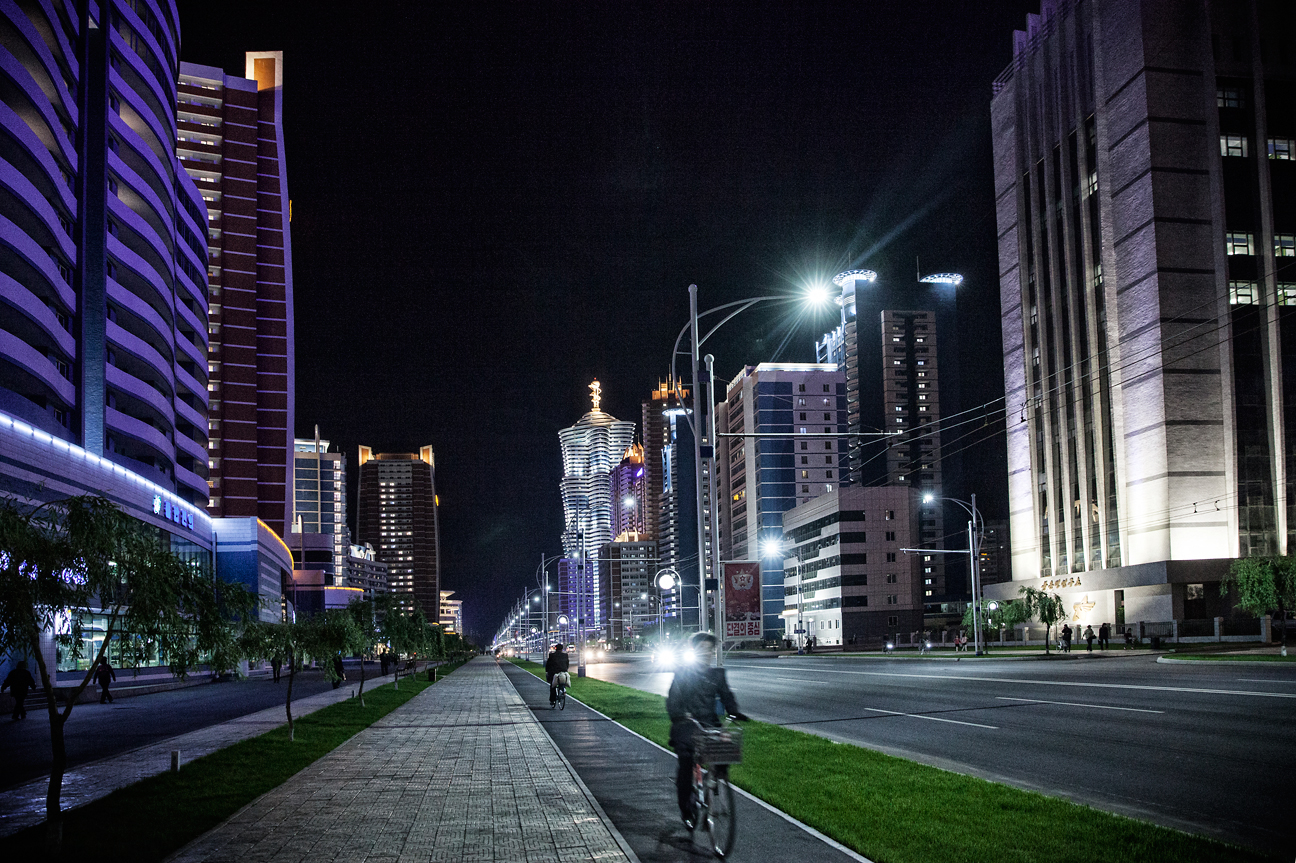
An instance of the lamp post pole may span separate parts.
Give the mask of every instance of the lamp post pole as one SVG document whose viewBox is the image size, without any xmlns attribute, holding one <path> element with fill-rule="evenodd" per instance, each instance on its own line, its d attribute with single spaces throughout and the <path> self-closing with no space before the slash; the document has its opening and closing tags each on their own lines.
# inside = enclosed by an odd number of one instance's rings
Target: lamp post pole
<svg viewBox="0 0 1296 863">
<path fill-rule="evenodd" d="M 970 502 L 948 497 L 937 498 L 929 494 L 923 497 L 924 504 L 940 501 L 949 501 L 957 504 L 969 513 L 968 530 L 968 548 L 963 550 L 917 549 L 901 549 L 906 553 L 968 553 L 970 561 L 970 575 L 972 594 L 973 628 L 974 647 L 975 655 L 980 656 L 984 654 L 980 610 L 980 571 L 979 552 L 983 523 L 976 505 L 976 496 L 974 492 L 970 497 Z"/>
<path fill-rule="evenodd" d="M 705 512 L 707 508 L 704 476 L 708 474 L 707 463 L 713 461 L 714 441 L 710 434 L 703 443 L 703 433 L 711 426 L 703 424 L 701 411 L 705 410 L 708 417 L 713 413 L 712 398 L 709 384 L 705 396 L 700 398 L 702 387 L 699 378 L 699 342 L 697 303 L 697 285 L 689 286 L 691 350 L 690 354 L 693 389 L 693 437 L 695 460 L 696 518 L 698 564 L 698 623 L 699 631 L 704 629 L 703 601 L 707 566 Z M 683 584 L 679 589 L 683 599 Z M 714 491 L 714 477 L 712 476 L 712 491 Z"/>
</svg>

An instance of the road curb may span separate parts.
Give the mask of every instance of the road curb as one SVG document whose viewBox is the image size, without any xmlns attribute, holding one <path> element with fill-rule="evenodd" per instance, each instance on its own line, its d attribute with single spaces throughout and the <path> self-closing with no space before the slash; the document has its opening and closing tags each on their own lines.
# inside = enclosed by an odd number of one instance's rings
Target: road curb
<svg viewBox="0 0 1296 863">
<path fill-rule="evenodd" d="M 1296 661 L 1288 663 L 1259 660 L 1235 659 L 1224 660 L 1175 658 L 1162 656 L 1155 661 L 1160 664 L 1183 664 L 1202 665 L 1208 667 L 1219 665 L 1244 665 L 1248 666 L 1263 665 L 1275 665 L 1281 667 L 1288 664 L 1296 665 Z"/>
</svg>

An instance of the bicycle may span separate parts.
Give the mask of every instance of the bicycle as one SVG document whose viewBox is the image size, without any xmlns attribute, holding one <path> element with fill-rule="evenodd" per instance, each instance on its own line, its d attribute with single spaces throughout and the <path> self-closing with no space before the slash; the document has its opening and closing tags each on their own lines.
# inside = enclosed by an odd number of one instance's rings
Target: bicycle
<svg viewBox="0 0 1296 863">
<path fill-rule="evenodd" d="M 728 779 L 728 765 L 742 762 L 742 728 L 731 724 L 716 728 L 704 727 L 694 719 L 695 731 L 693 742 L 694 769 L 693 786 L 694 794 L 695 828 L 701 827 L 707 832 L 712 850 L 717 858 L 724 859 L 732 849 L 736 834 L 736 819 L 733 792 Z"/>
<path fill-rule="evenodd" d="M 569 684 L 570 679 L 567 672 L 557 672 L 554 677 L 555 690 L 557 697 L 556 705 L 559 710 L 565 710 L 566 694 Z"/>
</svg>

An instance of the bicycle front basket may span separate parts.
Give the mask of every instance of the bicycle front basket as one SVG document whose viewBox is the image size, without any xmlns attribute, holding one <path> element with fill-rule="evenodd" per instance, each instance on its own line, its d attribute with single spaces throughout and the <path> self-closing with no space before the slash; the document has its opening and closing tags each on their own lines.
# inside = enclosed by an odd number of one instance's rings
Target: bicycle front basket
<svg viewBox="0 0 1296 863">
<path fill-rule="evenodd" d="M 694 755 L 697 762 L 705 764 L 734 764 L 742 762 L 742 729 L 735 725 L 716 729 L 709 728 L 698 730 L 694 738 Z"/>
</svg>

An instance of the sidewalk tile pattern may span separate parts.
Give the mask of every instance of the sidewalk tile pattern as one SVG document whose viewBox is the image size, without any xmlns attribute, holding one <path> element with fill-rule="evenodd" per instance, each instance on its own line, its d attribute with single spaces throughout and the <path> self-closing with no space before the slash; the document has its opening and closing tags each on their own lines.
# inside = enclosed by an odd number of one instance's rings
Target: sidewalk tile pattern
<svg viewBox="0 0 1296 863">
<path fill-rule="evenodd" d="M 180 750 L 183 764 L 286 724 L 285 706 L 279 705 L 232 720 L 141 747 L 115 756 L 76 766 L 65 773 L 60 802 L 64 810 L 81 806 L 103 797 L 116 790 L 170 770 L 170 752 Z M 45 777 L 25 783 L 0 793 L 0 838 L 44 821 L 49 779 Z M 353 682 L 343 687 L 293 701 L 293 715 L 296 719 L 348 698 L 358 686 Z M 365 689 L 392 682 L 393 676 L 366 679 Z M 44 715 L 31 714 L 36 721 L 49 721 Z M 76 723 L 76 707 L 68 727 Z"/>
<path fill-rule="evenodd" d="M 400 861 L 465 861 L 469 863 L 575 863 L 579 861 L 629 861 L 545 731 L 502 672 L 490 658 L 477 658 L 196 840 L 172 858 L 173 863 L 250 863 L 299 861 L 396 863 Z"/>
</svg>

